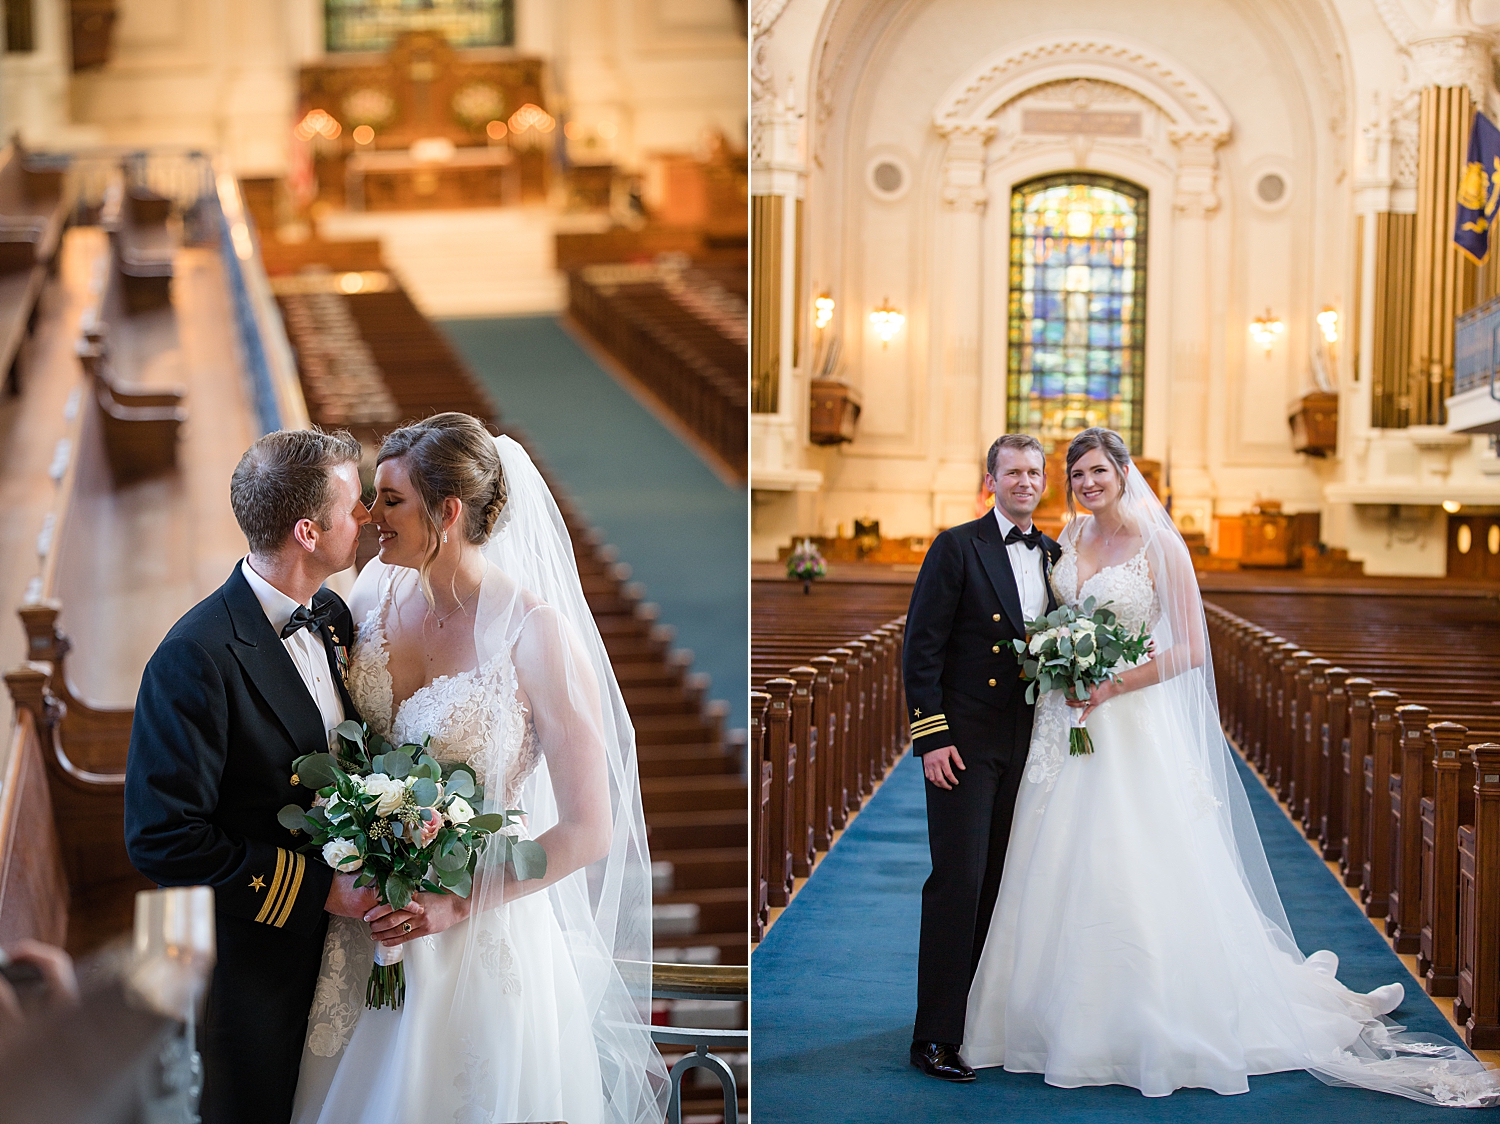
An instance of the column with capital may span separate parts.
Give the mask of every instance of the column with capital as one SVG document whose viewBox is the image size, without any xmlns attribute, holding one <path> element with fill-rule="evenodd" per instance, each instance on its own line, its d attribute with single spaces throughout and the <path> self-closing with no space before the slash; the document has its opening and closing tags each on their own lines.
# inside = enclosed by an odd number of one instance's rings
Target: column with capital
<svg viewBox="0 0 1500 1124">
<path fill-rule="evenodd" d="M 932 320 L 937 333 L 940 378 L 932 397 L 937 424 L 933 430 L 941 458 L 938 490 L 974 489 L 978 482 L 976 471 L 994 434 L 981 433 L 980 345 L 982 336 L 983 226 L 987 195 L 984 181 L 987 144 L 995 131 L 994 123 L 967 121 L 941 124 L 940 131 L 947 142 L 941 190 L 938 278 Z"/>
<path fill-rule="evenodd" d="M 1208 418 L 1210 296 L 1212 288 L 1210 237 L 1212 219 L 1220 204 L 1216 189 L 1216 147 L 1225 139 L 1220 134 L 1174 134 L 1179 156 L 1175 187 L 1174 208 L 1171 329 L 1172 337 L 1168 446 L 1175 517 L 1185 530 L 1208 532 L 1212 513 L 1213 483 L 1207 453 L 1209 447 Z"/>
</svg>

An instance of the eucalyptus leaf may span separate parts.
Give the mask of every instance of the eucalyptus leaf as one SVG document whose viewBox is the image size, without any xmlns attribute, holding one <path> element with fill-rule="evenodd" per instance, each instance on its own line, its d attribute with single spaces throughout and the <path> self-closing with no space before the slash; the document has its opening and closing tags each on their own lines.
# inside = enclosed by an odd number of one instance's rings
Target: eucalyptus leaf
<svg viewBox="0 0 1500 1124">
<path fill-rule="evenodd" d="M 475 787 L 475 781 L 472 773 L 463 769 L 455 769 L 449 778 L 445 787 L 446 794 L 460 796 L 468 799 L 474 795 Z"/>
<path fill-rule="evenodd" d="M 470 853 L 468 848 L 461 844 L 449 854 L 439 855 L 434 861 L 434 865 L 440 873 L 446 871 L 455 871 L 466 867 Z"/>
<path fill-rule="evenodd" d="M 298 759 L 295 768 L 299 783 L 303 787 L 316 790 L 335 785 L 338 772 L 334 758 L 326 753 L 308 755 Z"/>
<path fill-rule="evenodd" d="M 518 879 L 523 880 L 539 879 L 545 875 L 547 867 L 547 857 L 544 848 L 534 840 L 517 840 L 512 849 L 511 859 Z"/>
<path fill-rule="evenodd" d="M 424 776 L 414 782 L 410 790 L 413 798 L 420 807 L 431 807 L 438 800 L 438 791 L 437 786 L 433 780 Z"/>
</svg>

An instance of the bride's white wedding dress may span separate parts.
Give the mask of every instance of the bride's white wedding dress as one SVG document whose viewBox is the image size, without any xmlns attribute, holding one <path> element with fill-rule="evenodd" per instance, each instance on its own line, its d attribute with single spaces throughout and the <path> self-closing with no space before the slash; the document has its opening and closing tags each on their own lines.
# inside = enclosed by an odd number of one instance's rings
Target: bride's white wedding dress
<svg viewBox="0 0 1500 1124">
<path fill-rule="evenodd" d="M 1480 1103 L 1496 1094 L 1488 1073 L 1452 1046 L 1413 1042 L 1379 1018 L 1401 1002 L 1400 984 L 1358 995 L 1337 982 L 1335 954 L 1322 951 L 1304 959 L 1295 948 L 1258 841 L 1245 836 L 1249 808 L 1218 731 L 1205 643 L 1159 683 L 1121 694 L 1099 706 L 1086 722 L 1096 751 L 1080 758 L 1068 756 L 1069 711 L 1059 691 L 1044 695 L 1037 705 L 1026 776 L 1018 798 L 998 902 L 969 997 L 963 1055 L 971 1065 L 1042 1074 L 1056 1087 L 1123 1084 L 1155 1097 L 1193 1086 L 1228 1094 L 1247 1092 L 1249 1075 L 1307 1068 L 1327 1082 L 1381 1089 L 1433 1103 Z M 1126 563 L 1101 569 L 1079 585 L 1075 543 L 1082 519 L 1069 526 L 1051 580 L 1059 600 L 1075 607 L 1089 596 L 1108 603 L 1130 630 L 1150 626 L 1158 657 L 1170 656 L 1174 627 L 1180 642 L 1193 627 L 1191 607 L 1202 613 L 1192 576 L 1163 574 L 1186 561 L 1186 551 L 1163 530 Z"/>
<path fill-rule="evenodd" d="M 301 1068 L 294 1117 L 295 1124 L 385 1124 L 552 1120 L 591 1124 L 602 1119 L 599 1061 L 590 1020 L 568 945 L 545 895 L 539 892 L 478 914 L 438 935 L 419 938 L 404 945 L 407 985 L 404 1008 L 367 1010 L 363 1002 L 374 949 L 365 922 L 331 917 Z M 390 573 L 381 580 L 382 595 L 360 627 L 347 681 L 352 699 L 369 726 L 397 745 L 432 736 L 430 751 L 441 762 L 498 763 L 497 775 L 479 775 L 481 784 L 505 793 L 504 807 L 518 807 L 521 787 L 538 762 L 535 726 L 518 696 L 516 666 L 501 652 L 471 671 L 440 678 L 414 692 L 394 713 L 384 627 L 393 584 Z M 465 962 L 465 948 L 478 949 L 478 972 Z"/>
</svg>

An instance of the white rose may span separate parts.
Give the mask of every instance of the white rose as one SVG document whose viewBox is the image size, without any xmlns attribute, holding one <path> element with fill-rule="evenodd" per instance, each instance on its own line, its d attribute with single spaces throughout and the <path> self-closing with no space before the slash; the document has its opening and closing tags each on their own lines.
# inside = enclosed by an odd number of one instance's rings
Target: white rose
<svg viewBox="0 0 1500 1124">
<path fill-rule="evenodd" d="M 464 798 L 456 796 L 452 800 L 445 812 L 450 823 L 457 824 L 467 823 L 474 817 L 475 813 L 473 809 Z"/>
<path fill-rule="evenodd" d="M 365 791 L 369 794 L 377 797 L 376 812 L 382 816 L 389 816 L 400 808 L 407 790 L 403 781 L 381 774 L 375 773 L 365 778 Z"/>
<path fill-rule="evenodd" d="M 325 862 L 336 871 L 348 873 L 360 870 L 362 863 L 358 848 L 353 842 L 341 839 L 331 841 L 323 846 L 322 853 Z M 353 857 L 352 863 L 344 861 Z"/>
</svg>

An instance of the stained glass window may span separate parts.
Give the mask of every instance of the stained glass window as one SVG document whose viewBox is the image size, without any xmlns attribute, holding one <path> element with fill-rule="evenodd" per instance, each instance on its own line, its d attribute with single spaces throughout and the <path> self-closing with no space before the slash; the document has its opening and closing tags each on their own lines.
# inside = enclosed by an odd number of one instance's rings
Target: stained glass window
<svg viewBox="0 0 1500 1124">
<path fill-rule="evenodd" d="M 1118 430 L 1134 454 L 1141 453 L 1144 355 L 1147 192 L 1130 183 L 1105 177 L 1076 173 L 1040 178 L 1017 186 L 1012 193 L 1009 313 L 1008 430 L 1033 434 L 1050 447 L 1067 441 L 1080 430 L 1096 424 Z"/>
<path fill-rule="evenodd" d="M 325 0 L 326 47 L 328 51 L 384 51 L 390 48 L 399 34 L 406 31 L 440 31 L 454 48 L 514 45 L 513 0 Z"/>
</svg>

